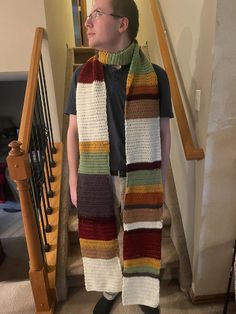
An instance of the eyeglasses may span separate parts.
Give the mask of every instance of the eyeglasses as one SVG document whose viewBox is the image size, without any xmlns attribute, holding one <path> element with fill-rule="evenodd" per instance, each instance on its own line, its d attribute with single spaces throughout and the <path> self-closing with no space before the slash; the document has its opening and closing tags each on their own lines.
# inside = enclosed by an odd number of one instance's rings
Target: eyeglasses
<svg viewBox="0 0 236 314">
<path fill-rule="evenodd" d="M 94 10 L 91 14 L 87 16 L 87 20 L 88 19 L 94 20 L 104 15 L 111 16 L 118 18 L 123 18 L 123 16 L 118 15 L 110 13 L 111 14 L 103 12 L 99 10 Z"/>
</svg>

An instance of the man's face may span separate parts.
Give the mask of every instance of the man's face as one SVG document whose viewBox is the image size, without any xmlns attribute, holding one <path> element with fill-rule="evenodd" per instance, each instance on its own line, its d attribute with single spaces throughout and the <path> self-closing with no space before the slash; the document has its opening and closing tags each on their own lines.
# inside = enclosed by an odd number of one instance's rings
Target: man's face
<svg viewBox="0 0 236 314">
<path fill-rule="evenodd" d="M 111 0 L 95 0 L 91 12 L 91 16 L 87 18 L 85 24 L 87 31 L 87 35 L 90 47 L 98 50 L 102 50 L 110 52 L 117 52 L 117 47 L 121 34 L 119 30 L 120 28 L 121 18 L 112 16 L 113 10 L 111 3 Z"/>
</svg>

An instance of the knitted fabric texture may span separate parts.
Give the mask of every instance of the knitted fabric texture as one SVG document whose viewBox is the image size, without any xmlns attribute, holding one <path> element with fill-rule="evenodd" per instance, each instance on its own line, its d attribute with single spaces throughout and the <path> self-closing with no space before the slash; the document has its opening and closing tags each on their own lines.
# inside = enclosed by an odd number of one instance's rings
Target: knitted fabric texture
<svg viewBox="0 0 236 314">
<path fill-rule="evenodd" d="M 133 42 L 128 48 L 118 53 L 99 52 L 97 56 L 93 57 L 86 62 L 82 68 L 78 79 L 76 97 L 80 157 L 78 183 L 78 209 L 80 242 L 84 268 L 86 289 L 95 291 L 122 292 L 123 305 L 140 304 L 155 307 L 159 304 L 159 281 L 161 257 L 161 245 L 163 190 L 161 176 L 161 153 L 158 81 L 152 65 L 139 48 L 137 42 Z M 103 70 L 103 64 L 123 65 L 130 64 L 126 85 L 125 120 L 126 169 L 127 173 L 125 197 L 125 208 L 123 214 L 124 231 L 123 246 L 123 271 L 120 263 L 114 207 L 113 185 L 109 167 L 109 149 L 110 151 L 106 104 L 106 89 Z"/>
</svg>

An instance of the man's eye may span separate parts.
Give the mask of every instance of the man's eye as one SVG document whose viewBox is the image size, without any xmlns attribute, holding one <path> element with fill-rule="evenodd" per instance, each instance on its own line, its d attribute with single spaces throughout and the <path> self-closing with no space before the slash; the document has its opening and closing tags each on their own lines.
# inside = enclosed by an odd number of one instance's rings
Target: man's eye
<svg viewBox="0 0 236 314">
<path fill-rule="evenodd" d="M 96 11 L 96 15 L 98 16 L 102 16 L 103 13 L 99 11 Z"/>
</svg>

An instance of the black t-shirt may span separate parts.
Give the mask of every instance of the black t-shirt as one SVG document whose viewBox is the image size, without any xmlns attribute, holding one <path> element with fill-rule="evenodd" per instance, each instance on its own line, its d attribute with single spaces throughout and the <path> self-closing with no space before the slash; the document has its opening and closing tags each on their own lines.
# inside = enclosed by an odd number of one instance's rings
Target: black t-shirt
<svg viewBox="0 0 236 314">
<path fill-rule="evenodd" d="M 110 147 L 110 170 L 121 170 L 125 169 L 126 160 L 125 157 L 125 137 L 124 116 L 124 112 L 126 93 L 126 81 L 129 69 L 129 65 L 125 65 L 118 69 L 111 65 L 104 65 L 104 74 L 107 92 L 107 111 Z M 153 64 L 154 69 L 157 75 L 158 80 L 160 104 L 160 118 L 167 117 L 172 118 L 173 116 L 171 98 L 168 78 L 165 71 L 160 67 Z M 72 77 L 68 100 L 66 105 L 65 114 L 69 114 L 76 115 L 76 97 L 77 77 L 79 76 L 81 68 L 77 68 Z"/>
</svg>

